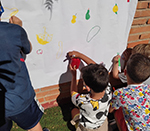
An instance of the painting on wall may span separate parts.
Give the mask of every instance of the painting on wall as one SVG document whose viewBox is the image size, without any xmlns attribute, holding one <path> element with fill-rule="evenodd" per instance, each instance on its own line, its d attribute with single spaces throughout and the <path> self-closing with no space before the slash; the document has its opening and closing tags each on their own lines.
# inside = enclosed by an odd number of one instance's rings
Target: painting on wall
<svg viewBox="0 0 150 131">
<path fill-rule="evenodd" d="M 11 0 L 11 2 L 8 0 L 1 0 L 5 11 L 2 17 L 2 21 L 8 22 L 10 17 L 13 15 L 15 15 L 20 18 L 23 22 L 23 28 L 27 31 L 28 37 L 32 44 L 33 48 L 32 52 L 26 57 L 26 62 L 29 72 L 32 83 L 35 89 L 67 82 L 71 80 L 71 74 L 68 69 L 68 60 L 65 60 L 67 52 L 74 50 L 81 52 L 86 55 L 93 59 L 95 62 L 99 63 L 103 62 L 108 70 L 111 66 L 112 62 L 111 61 L 113 57 L 118 53 L 121 54 L 126 47 L 129 33 L 132 23 L 136 9 L 137 4 L 137 0 L 128 1 L 130 0 L 107 0 L 103 1 L 97 0 L 35 0 Z M 78 69 L 78 78 L 80 78 L 80 72 Z M 86 64 L 82 61 L 80 65 Z"/>
</svg>

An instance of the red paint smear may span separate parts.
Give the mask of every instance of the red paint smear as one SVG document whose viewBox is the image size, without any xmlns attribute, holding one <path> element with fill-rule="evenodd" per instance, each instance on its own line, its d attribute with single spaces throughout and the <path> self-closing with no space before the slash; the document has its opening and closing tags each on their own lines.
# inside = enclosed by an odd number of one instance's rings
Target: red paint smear
<svg viewBox="0 0 150 131">
<path fill-rule="evenodd" d="M 20 61 L 24 62 L 25 60 L 22 58 L 20 58 Z"/>
</svg>

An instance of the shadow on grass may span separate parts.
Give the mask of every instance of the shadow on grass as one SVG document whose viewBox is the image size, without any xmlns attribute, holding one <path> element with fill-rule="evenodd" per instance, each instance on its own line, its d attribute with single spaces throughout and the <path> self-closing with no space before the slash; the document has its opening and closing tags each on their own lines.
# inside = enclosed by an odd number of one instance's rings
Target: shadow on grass
<svg viewBox="0 0 150 131">
<path fill-rule="evenodd" d="M 59 106 L 61 109 L 63 117 L 63 120 L 67 122 L 67 126 L 69 130 L 74 131 L 75 131 L 75 128 L 70 122 L 72 118 L 71 117 L 71 111 L 74 106 L 72 103 L 69 103 L 65 104 L 62 105 L 61 103 Z"/>
</svg>

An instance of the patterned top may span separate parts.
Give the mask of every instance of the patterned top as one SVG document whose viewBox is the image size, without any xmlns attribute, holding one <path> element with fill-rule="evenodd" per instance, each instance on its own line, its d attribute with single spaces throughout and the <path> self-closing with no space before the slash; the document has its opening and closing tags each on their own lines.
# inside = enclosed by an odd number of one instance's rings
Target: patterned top
<svg viewBox="0 0 150 131">
<path fill-rule="evenodd" d="M 113 108 L 118 109 L 120 108 L 118 107 L 122 107 L 124 116 L 128 129 L 128 130 L 133 131 L 150 131 L 150 86 L 142 84 L 138 84 L 140 85 L 129 85 L 126 87 L 116 90 L 113 94 L 113 98 L 111 104 Z"/>
<path fill-rule="evenodd" d="M 100 99 L 99 100 L 95 100 L 90 97 L 90 94 L 80 94 L 82 95 L 78 94 L 80 93 L 74 92 L 72 96 L 72 100 L 73 104 L 77 106 L 78 108 L 79 106 L 80 112 L 80 124 L 85 127 L 89 129 L 95 129 L 100 127 L 106 119 L 107 117 L 110 104 L 111 98 L 112 98 L 112 94 L 110 88 L 111 87 L 107 87 L 105 91 L 105 95 Z"/>
</svg>

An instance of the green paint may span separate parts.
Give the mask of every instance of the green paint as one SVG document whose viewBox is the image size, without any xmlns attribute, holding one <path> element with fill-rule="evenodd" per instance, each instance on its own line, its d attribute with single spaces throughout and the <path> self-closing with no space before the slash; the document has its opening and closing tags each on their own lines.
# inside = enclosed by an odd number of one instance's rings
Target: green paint
<svg viewBox="0 0 150 131">
<path fill-rule="evenodd" d="M 89 11 L 90 13 L 89 8 L 86 14 L 86 20 L 90 19 Z"/>
</svg>

